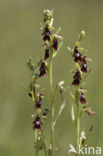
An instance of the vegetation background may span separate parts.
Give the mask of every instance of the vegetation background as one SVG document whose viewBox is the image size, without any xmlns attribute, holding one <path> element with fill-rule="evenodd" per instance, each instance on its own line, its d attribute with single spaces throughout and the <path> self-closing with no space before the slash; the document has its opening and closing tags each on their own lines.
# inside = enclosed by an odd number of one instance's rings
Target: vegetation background
<svg viewBox="0 0 103 156">
<path fill-rule="evenodd" d="M 91 135 L 88 141 L 90 146 L 99 146 L 103 148 L 103 0 L 53 0 L 52 1 L 48 0 L 0 0 L 0 156 L 34 156 L 33 139 L 32 120 L 31 115 L 33 112 L 33 106 L 32 102 L 23 88 L 19 83 L 24 82 L 27 86 L 29 82 L 29 72 L 26 66 L 26 61 L 29 56 L 33 56 L 34 61 L 37 61 L 38 56 L 43 55 L 42 44 L 43 44 L 40 29 L 40 23 L 43 19 L 42 12 L 44 8 L 54 9 L 54 19 L 55 26 L 57 29 L 60 25 L 62 28 L 62 32 L 64 39 L 64 43 L 62 48 L 60 52 L 54 61 L 53 69 L 54 83 L 55 83 L 61 80 L 65 80 L 65 85 L 71 85 L 72 81 L 72 74 L 70 73 L 70 69 L 73 68 L 73 60 L 70 54 L 68 54 L 67 47 L 69 44 L 72 48 L 81 30 L 86 30 L 86 37 L 83 42 L 83 46 L 88 50 L 88 56 L 94 61 L 89 65 L 92 69 L 87 81 L 88 96 L 87 98 L 90 105 L 97 114 L 93 117 L 89 117 L 85 114 L 82 119 L 82 125 L 81 130 L 88 130 L 91 124 L 95 125 L 94 126 L 94 130 Z M 69 149 L 69 144 L 75 144 L 74 128 L 74 124 L 71 120 L 71 104 L 72 102 L 67 93 L 66 101 L 66 107 L 62 115 L 58 121 L 55 132 L 56 145 L 59 149 L 55 155 L 66 156 Z M 44 101 L 43 105 L 50 106 L 48 87 L 47 80 L 48 82 L 48 78 L 43 78 L 40 82 L 41 86 L 46 88 L 46 95 L 49 97 Z M 49 129 L 49 117 L 47 120 L 46 130 L 45 128 L 47 141 L 48 143 L 50 134 Z M 57 112 L 60 105 L 60 100 L 58 95 L 56 100 L 55 107 Z M 40 155 L 44 156 L 43 155 L 42 150 Z"/>
</svg>

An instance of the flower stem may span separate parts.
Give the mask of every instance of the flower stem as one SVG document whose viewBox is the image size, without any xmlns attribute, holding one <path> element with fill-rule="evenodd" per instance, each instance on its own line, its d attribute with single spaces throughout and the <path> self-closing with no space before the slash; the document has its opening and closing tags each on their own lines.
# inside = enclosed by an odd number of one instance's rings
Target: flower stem
<svg viewBox="0 0 103 156">
<path fill-rule="evenodd" d="M 44 143 L 44 150 L 45 156 L 48 156 L 47 148 L 45 142 Z"/>
<path fill-rule="evenodd" d="M 35 156 L 38 156 L 38 152 L 39 151 L 35 150 Z"/>
<path fill-rule="evenodd" d="M 75 97 L 76 101 L 75 102 L 77 107 L 76 118 L 76 149 L 78 152 L 79 142 L 80 128 L 80 114 L 79 116 L 80 110 L 79 101 L 79 97 L 78 88 L 75 93 Z"/>
<path fill-rule="evenodd" d="M 52 62 L 53 56 L 53 52 L 51 49 L 51 53 L 50 57 L 48 70 L 49 78 L 50 87 L 51 93 L 51 156 L 54 156 L 54 94 L 53 88 L 53 84 L 52 80 L 53 82 L 52 77 Z"/>
</svg>

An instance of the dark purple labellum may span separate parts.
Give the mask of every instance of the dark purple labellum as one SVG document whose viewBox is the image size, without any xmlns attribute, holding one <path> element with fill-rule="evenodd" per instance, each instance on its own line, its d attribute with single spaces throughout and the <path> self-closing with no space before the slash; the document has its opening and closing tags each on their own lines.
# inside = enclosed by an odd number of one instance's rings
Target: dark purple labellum
<svg viewBox="0 0 103 156">
<path fill-rule="evenodd" d="M 83 104 L 87 104 L 86 100 L 83 93 L 80 93 L 80 102 Z"/>
<path fill-rule="evenodd" d="M 37 100 L 36 105 L 35 105 L 37 109 L 41 108 L 41 96 L 39 96 Z"/>
<path fill-rule="evenodd" d="M 45 55 L 44 60 L 48 59 L 49 57 L 49 49 L 46 49 L 45 51 Z"/>
<path fill-rule="evenodd" d="M 39 70 L 40 70 L 40 72 L 39 76 L 41 77 L 46 75 L 46 68 L 47 70 L 45 62 L 42 62 Z"/>
<path fill-rule="evenodd" d="M 44 70 L 41 71 L 39 76 L 41 77 L 46 75 L 46 71 Z"/>
<path fill-rule="evenodd" d="M 32 93 L 27 94 L 30 96 L 28 97 L 32 97 Z"/>
<path fill-rule="evenodd" d="M 58 48 L 58 41 L 55 37 L 53 40 L 53 43 L 52 47 L 56 52 Z"/>
<path fill-rule="evenodd" d="M 86 72 L 87 74 L 87 64 L 85 58 L 87 57 L 83 57 L 82 60 L 81 66 L 81 70 L 82 72 Z"/>
<path fill-rule="evenodd" d="M 36 129 L 40 130 L 41 128 L 42 122 L 40 118 L 40 116 L 37 116 L 33 122 L 34 126 L 33 127 L 34 131 Z"/>
<path fill-rule="evenodd" d="M 50 37 L 51 33 L 48 27 L 48 26 L 47 24 L 43 33 L 42 32 L 43 38 L 43 40 L 46 41 L 46 40 L 50 41 Z"/>
<path fill-rule="evenodd" d="M 43 148 L 43 146 L 41 146 L 40 149 L 41 151 Z"/>
<path fill-rule="evenodd" d="M 82 54 L 80 54 L 77 48 L 77 45 L 74 50 L 74 55 L 73 53 L 74 60 L 75 62 L 82 61 Z"/>
<path fill-rule="evenodd" d="M 72 85 L 78 86 L 80 84 L 81 76 L 79 71 L 77 71 L 73 77 L 74 80 L 73 81 Z"/>
</svg>

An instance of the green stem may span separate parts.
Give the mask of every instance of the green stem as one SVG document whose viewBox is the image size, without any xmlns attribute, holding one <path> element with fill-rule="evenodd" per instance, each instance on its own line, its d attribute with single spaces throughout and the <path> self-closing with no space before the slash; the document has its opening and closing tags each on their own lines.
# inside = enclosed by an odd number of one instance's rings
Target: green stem
<svg viewBox="0 0 103 156">
<path fill-rule="evenodd" d="M 47 148 L 45 142 L 44 143 L 44 150 L 45 156 L 48 156 Z"/>
<path fill-rule="evenodd" d="M 76 148 L 78 151 L 79 143 L 79 135 L 80 129 L 80 125 L 79 112 L 79 107 L 77 107 L 77 112 L 76 125 Z"/>
<path fill-rule="evenodd" d="M 76 101 L 75 102 L 77 107 L 76 118 L 76 150 L 78 151 L 79 144 L 80 140 L 79 141 L 80 129 L 80 110 L 79 101 L 79 97 L 78 88 L 75 93 L 75 99 Z"/>
<path fill-rule="evenodd" d="M 39 151 L 35 150 L 35 156 L 38 156 L 38 152 Z"/>
<path fill-rule="evenodd" d="M 53 52 L 51 49 L 51 53 L 50 57 L 48 70 L 49 78 L 50 87 L 51 93 L 51 156 L 54 156 L 54 97 L 55 99 L 53 88 L 52 75 L 52 62 L 53 56 Z"/>
</svg>

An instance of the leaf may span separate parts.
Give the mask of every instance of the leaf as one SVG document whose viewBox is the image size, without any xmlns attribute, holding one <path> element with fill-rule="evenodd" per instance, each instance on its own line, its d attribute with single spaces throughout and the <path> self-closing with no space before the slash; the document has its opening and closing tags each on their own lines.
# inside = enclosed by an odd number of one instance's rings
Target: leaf
<svg viewBox="0 0 103 156">
<path fill-rule="evenodd" d="M 68 86 L 68 90 L 71 97 L 73 101 L 74 102 L 75 102 L 75 98 L 69 87 Z"/>
<path fill-rule="evenodd" d="M 75 63 L 76 69 L 80 71 L 79 72 L 81 73 L 82 76 L 82 72 L 79 64 L 77 63 Z"/>
<path fill-rule="evenodd" d="M 71 115 L 73 122 L 75 119 L 75 115 L 74 110 L 74 106 L 72 105 L 71 111 Z"/>
<path fill-rule="evenodd" d="M 53 18 L 51 18 L 49 26 L 52 27 L 53 23 Z"/>
<path fill-rule="evenodd" d="M 71 54 L 72 56 L 73 54 L 73 49 L 72 49 L 68 46 L 67 48 L 68 50 Z"/>
<path fill-rule="evenodd" d="M 61 115 L 63 111 L 66 104 L 65 102 L 65 98 L 63 102 L 64 103 L 62 103 L 59 111 L 54 122 L 54 128 L 56 124 L 58 119 Z"/>
<path fill-rule="evenodd" d="M 79 47 L 77 48 L 79 52 L 82 52 L 86 49 Z"/>
<path fill-rule="evenodd" d="M 53 35 L 58 39 L 63 40 L 63 37 L 61 35 L 57 34 Z"/>
<path fill-rule="evenodd" d="M 86 61 L 92 62 L 92 59 L 90 58 L 86 58 L 85 57 Z"/>
<path fill-rule="evenodd" d="M 87 90 L 83 88 L 79 88 L 78 91 L 83 93 L 87 93 Z"/>
</svg>

